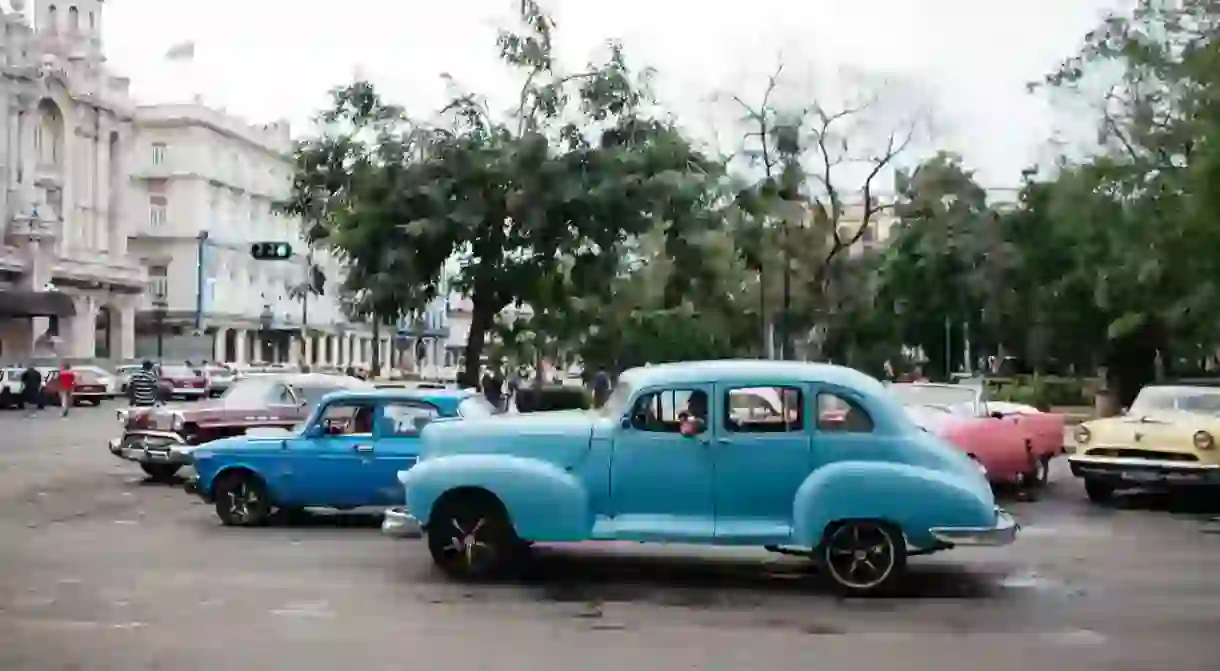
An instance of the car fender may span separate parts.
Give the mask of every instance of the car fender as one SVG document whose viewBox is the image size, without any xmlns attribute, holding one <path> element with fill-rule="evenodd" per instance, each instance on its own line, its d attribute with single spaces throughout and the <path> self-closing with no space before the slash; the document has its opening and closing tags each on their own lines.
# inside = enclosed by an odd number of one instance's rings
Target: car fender
<svg viewBox="0 0 1220 671">
<path fill-rule="evenodd" d="M 217 483 L 228 474 L 237 471 L 247 471 L 252 473 L 262 481 L 273 501 L 280 500 L 279 492 L 276 488 L 276 483 L 264 473 L 260 468 L 250 461 L 241 460 L 222 464 L 218 466 L 207 482 L 200 482 L 201 488 L 207 491 L 213 498 L 216 494 L 215 489 Z M 199 468 L 197 463 L 196 468 L 198 474 Z"/>
<path fill-rule="evenodd" d="M 935 543 L 928 530 L 933 527 L 989 527 L 995 523 L 995 504 L 989 488 L 984 491 L 978 484 L 953 473 L 900 463 L 865 461 L 837 462 L 818 469 L 809 475 L 798 489 L 794 499 L 794 539 L 799 547 L 818 547 L 827 527 L 837 521 L 847 519 L 869 519 L 884 520 L 898 525 L 914 547 L 928 547 Z"/>
<path fill-rule="evenodd" d="M 503 503 L 518 536 L 527 540 L 556 542 L 585 540 L 589 537 L 593 524 L 588 492 L 580 480 L 571 473 L 547 461 L 510 455 L 486 454 L 453 454 L 424 460 L 412 468 L 399 473 L 399 479 L 405 487 L 407 508 L 426 526 L 436 500 L 448 491 L 460 488 L 480 488 L 489 491 Z"/>
</svg>

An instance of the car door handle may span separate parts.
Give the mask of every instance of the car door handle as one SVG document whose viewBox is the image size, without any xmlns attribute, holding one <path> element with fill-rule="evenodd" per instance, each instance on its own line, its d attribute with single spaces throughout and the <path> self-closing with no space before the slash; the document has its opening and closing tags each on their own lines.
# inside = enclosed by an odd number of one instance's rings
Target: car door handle
<svg viewBox="0 0 1220 671">
<path fill-rule="evenodd" d="M 373 445 L 363 444 L 358 444 L 353 447 L 353 451 L 360 453 L 373 453 L 374 449 Z"/>
</svg>

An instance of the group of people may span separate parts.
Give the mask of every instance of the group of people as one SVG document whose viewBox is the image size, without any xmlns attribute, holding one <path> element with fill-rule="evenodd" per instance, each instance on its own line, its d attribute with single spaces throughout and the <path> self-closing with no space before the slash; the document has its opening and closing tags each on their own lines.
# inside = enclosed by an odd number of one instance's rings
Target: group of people
<svg viewBox="0 0 1220 671">
<path fill-rule="evenodd" d="M 20 377 L 22 385 L 22 393 L 18 401 L 18 408 L 23 410 L 26 405 L 36 406 L 39 410 L 45 409 L 48 395 L 44 389 L 44 375 L 38 368 L 31 364 L 25 368 Z M 68 415 L 73 403 L 73 393 L 77 384 L 76 375 L 69 363 L 63 362 L 58 370 L 58 381 L 55 393 L 62 407 L 62 412 L 64 416 Z"/>
</svg>

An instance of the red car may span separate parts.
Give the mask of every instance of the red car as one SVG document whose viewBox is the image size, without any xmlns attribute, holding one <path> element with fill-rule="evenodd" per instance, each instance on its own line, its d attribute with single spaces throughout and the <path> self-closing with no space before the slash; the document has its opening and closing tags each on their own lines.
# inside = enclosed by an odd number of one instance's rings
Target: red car
<svg viewBox="0 0 1220 671">
<path fill-rule="evenodd" d="M 94 373 L 86 370 L 74 370 L 75 384 L 73 392 L 74 405 L 78 406 L 87 403 L 98 405 L 110 396 L 106 385 L 99 380 Z M 60 405 L 61 389 L 59 371 L 55 370 L 47 375 L 42 391 L 44 398 L 49 405 Z"/>
<path fill-rule="evenodd" d="M 166 400 L 177 399 L 196 400 L 207 397 L 209 393 L 208 380 L 202 369 L 188 367 L 184 365 L 161 365 L 159 374 L 158 384 L 162 398 Z"/>
<path fill-rule="evenodd" d="M 1019 406 L 1022 411 L 1009 412 L 1017 407 L 1000 403 L 993 409 L 983 397 L 982 388 L 961 385 L 918 383 L 896 383 L 888 386 L 903 404 L 914 421 L 925 429 L 944 438 L 966 452 L 985 468 L 988 479 L 994 483 L 1012 483 L 1039 486 L 1046 482 L 1052 457 L 1065 453 L 1063 435 L 1065 418 L 1062 414 L 1041 412 L 1027 406 Z"/>
</svg>

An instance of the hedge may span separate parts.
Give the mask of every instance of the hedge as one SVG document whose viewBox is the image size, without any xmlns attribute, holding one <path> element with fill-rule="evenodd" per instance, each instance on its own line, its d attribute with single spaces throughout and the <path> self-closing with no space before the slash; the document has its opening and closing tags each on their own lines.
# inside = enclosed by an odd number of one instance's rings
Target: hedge
<svg viewBox="0 0 1220 671">
<path fill-rule="evenodd" d="M 592 399 L 588 392 L 582 388 L 559 385 L 545 385 L 540 387 L 528 386 L 519 389 L 516 396 L 516 407 L 518 411 L 523 413 L 561 410 L 588 409 L 592 407 Z"/>
<path fill-rule="evenodd" d="M 1097 380 L 1087 378 L 1083 379 L 1033 375 L 1008 378 L 986 378 L 985 385 L 990 399 L 1031 405 L 1045 410 L 1052 407 L 1079 406 L 1093 406 L 1098 384 Z"/>
</svg>

